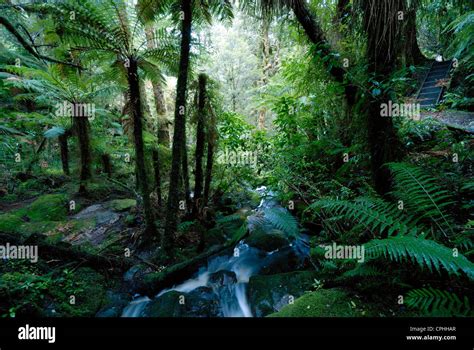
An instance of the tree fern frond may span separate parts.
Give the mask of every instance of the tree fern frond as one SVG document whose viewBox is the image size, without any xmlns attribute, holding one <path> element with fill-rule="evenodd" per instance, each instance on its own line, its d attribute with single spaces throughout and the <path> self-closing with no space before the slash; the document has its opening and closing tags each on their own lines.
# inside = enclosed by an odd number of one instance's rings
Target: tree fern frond
<svg viewBox="0 0 474 350">
<path fill-rule="evenodd" d="M 407 236 L 398 236 L 381 240 L 377 239 L 371 241 L 365 244 L 365 250 L 366 256 L 370 259 L 384 256 L 393 261 L 401 263 L 407 261 L 411 261 L 418 264 L 422 268 L 426 267 L 432 272 L 433 268 L 441 274 L 441 266 L 450 274 L 459 275 L 459 271 L 463 271 L 470 279 L 474 279 L 474 264 L 462 255 L 432 240 Z"/>
</svg>

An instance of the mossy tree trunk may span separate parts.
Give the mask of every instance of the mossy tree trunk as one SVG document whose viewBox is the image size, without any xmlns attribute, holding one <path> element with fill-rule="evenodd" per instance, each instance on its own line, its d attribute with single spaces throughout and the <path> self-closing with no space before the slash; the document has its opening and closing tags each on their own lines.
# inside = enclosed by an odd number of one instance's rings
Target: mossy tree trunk
<svg viewBox="0 0 474 350">
<path fill-rule="evenodd" d="M 269 31 L 270 31 L 271 19 L 266 16 L 262 19 L 260 43 L 261 47 L 262 61 L 262 73 L 261 78 L 259 84 L 263 87 L 267 85 L 269 80 L 270 72 L 272 68 L 272 64 L 270 55 L 271 53 Z M 265 130 L 266 116 L 267 111 L 265 107 L 262 106 L 258 111 L 257 126 L 258 130 Z"/>
<path fill-rule="evenodd" d="M 165 97 L 163 88 L 162 84 L 158 81 L 152 81 L 152 89 L 155 102 L 155 106 L 158 117 L 158 136 L 159 144 L 164 146 L 169 147 L 170 141 L 169 136 L 169 124 L 166 118 L 166 108 Z M 147 24 L 145 30 L 147 45 L 147 49 L 153 49 L 157 47 L 153 31 L 153 24 Z"/>
<path fill-rule="evenodd" d="M 386 82 L 396 68 L 397 58 L 397 53 L 400 47 L 399 34 L 400 36 L 402 23 L 397 16 L 404 6 L 403 0 L 388 0 L 384 1 L 374 0 L 365 0 L 363 4 L 364 16 L 364 27 L 367 34 L 367 44 L 368 74 L 379 83 Z M 385 163 L 395 161 L 398 157 L 400 147 L 391 118 L 381 116 L 381 105 L 389 103 L 391 91 L 380 86 L 373 85 L 368 87 L 371 92 L 369 96 L 368 119 L 368 136 L 371 159 L 372 176 L 376 191 L 383 196 L 391 190 L 391 176 L 388 168 L 384 166 Z"/>
<path fill-rule="evenodd" d="M 419 46 L 417 38 L 417 14 L 416 1 L 406 11 L 404 30 L 404 38 L 405 44 L 403 49 L 403 53 L 406 66 L 414 65 L 418 65 L 422 63 L 425 59 L 425 57 L 422 53 Z"/>
<path fill-rule="evenodd" d="M 352 121 L 354 108 L 358 94 L 358 88 L 346 75 L 346 68 L 343 68 L 340 63 L 336 63 L 334 59 L 322 60 L 328 72 L 335 81 L 344 85 L 345 109 L 345 127 L 341 128 L 341 142 L 347 147 L 351 145 L 352 141 L 352 137 L 348 130 Z M 318 47 L 318 54 L 322 59 L 326 57 L 336 57 L 332 51 L 330 45 L 320 25 L 308 8 L 304 0 L 292 0 L 290 5 L 298 21 L 301 25 L 310 41 Z M 348 4 L 344 1 L 340 1 L 338 5 L 338 11 L 348 11 Z M 342 12 L 336 15 L 342 16 Z"/>
<path fill-rule="evenodd" d="M 91 158 L 90 141 L 90 137 L 89 133 L 90 127 L 88 116 L 78 115 L 73 115 L 75 130 L 76 135 L 77 135 L 80 153 L 80 183 L 79 192 L 84 194 L 87 190 L 86 187 L 86 183 L 91 177 Z M 77 110 L 74 107 L 73 110 Z"/>
<path fill-rule="evenodd" d="M 151 82 L 157 116 L 157 128 L 158 148 L 152 151 L 156 193 L 157 197 L 157 203 L 160 209 L 162 207 L 161 172 L 160 168 L 161 164 L 159 153 L 159 144 L 169 148 L 169 127 L 166 118 L 166 107 L 163 87 L 159 81 L 154 82 Z M 153 29 L 154 29 L 152 24 L 147 24 L 145 30 L 148 50 L 156 48 L 156 44 Z"/>
<path fill-rule="evenodd" d="M 177 91 L 175 108 L 174 131 L 172 151 L 172 157 L 168 200 L 167 207 L 165 230 L 162 243 L 162 247 L 167 254 L 173 249 L 173 239 L 178 223 L 177 219 L 179 207 L 179 187 L 180 169 L 182 165 L 182 152 L 185 142 L 185 124 L 186 102 L 186 96 L 188 77 L 188 73 L 190 54 L 192 19 L 191 0 L 181 0 L 181 8 L 183 17 L 181 25 L 181 50 L 178 79 L 177 82 Z"/>
<path fill-rule="evenodd" d="M 161 208 L 163 203 L 162 202 L 161 180 L 160 162 L 159 151 L 160 150 L 156 149 L 152 151 L 152 157 L 154 170 L 154 174 L 156 186 L 157 202 L 157 203 L 160 209 Z"/>
<path fill-rule="evenodd" d="M 182 153 L 182 181 L 184 197 L 185 198 L 186 208 L 185 213 L 188 214 L 192 206 L 190 194 L 190 181 L 189 176 L 188 155 L 186 141 L 186 130 L 184 130 L 184 141 L 182 145 L 183 146 Z"/>
<path fill-rule="evenodd" d="M 207 155 L 205 176 L 204 185 L 203 201 L 202 205 L 203 207 L 207 206 L 209 200 L 211 183 L 212 179 L 212 173 L 214 158 L 217 136 L 217 132 L 216 127 L 217 119 L 212 106 L 208 102 L 209 112 L 209 116 L 207 124 Z"/>
<path fill-rule="evenodd" d="M 112 164 L 110 155 L 107 153 L 105 153 L 101 155 L 102 166 L 103 168 L 103 173 L 107 174 L 108 178 L 111 178 L 112 176 Z"/>
<path fill-rule="evenodd" d="M 195 166 L 195 186 L 194 193 L 193 214 L 196 218 L 202 204 L 203 180 L 203 161 L 205 145 L 205 120 L 206 92 L 207 76 L 204 74 L 200 74 L 198 80 L 199 89 L 198 104 L 198 118 L 196 132 Z"/>
<path fill-rule="evenodd" d="M 130 107 L 133 119 L 133 131 L 135 147 L 136 169 L 137 182 L 139 185 L 143 199 L 143 203 L 146 226 L 146 239 L 149 239 L 157 233 L 154 224 L 154 217 L 150 197 L 150 193 L 147 179 L 143 137 L 143 115 L 142 111 L 140 87 L 138 72 L 138 63 L 136 57 L 128 57 L 127 78 L 128 80 Z"/>
<path fill-rule="evenodd" d="M 65 175 L 69 176 L 70 175 L 69 162 L 68 139 L 68 135 L 66 133 L 62 135 L 60 135 L 58 139 L 60 148 L 62 168 Z"/>
</svg>

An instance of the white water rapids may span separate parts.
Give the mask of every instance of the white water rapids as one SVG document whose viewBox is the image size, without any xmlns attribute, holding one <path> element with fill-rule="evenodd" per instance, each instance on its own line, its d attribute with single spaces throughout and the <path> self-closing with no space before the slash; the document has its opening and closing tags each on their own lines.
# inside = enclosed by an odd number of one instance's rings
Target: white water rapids
<svg viewBox="0 0 474 350">
<path fill-rule="evenodd" d="M 234 255 L 229 255 L 217 256 L 210 259 L 206 267 L 201 267 L 195 276 L 171 288 L 160 291 L 154 298 L 158 298 L 168 292 L 173 291 L 188 293 L 195 290 L 200 287 L 210 287 L 215 294 L 217 295 L 222 316 L 227 317 L 253 317 L 247 296 L 247 287 L 250 277 L 258 273 L 263 264 L 276 256 L 275 252 L 266 253 L 249 246 L 241 241 L 237 245 L 234 250 Z M 122 317 L 141 317 L 148 303 L 152 302 L 151 298 L 138 296 L 123 310 Z M 256 211 L 266 207 L 280 207 L 272 198 L 273 196 L 270 192 L 266 198 L 262 198 L 261 202 Z M 231 272 L 235 273 L 235 278 L 224 275 L 221 282 L 212 281 L 212 276 L 218 272 L 227 273 Z M 258 188 L 257 192 L 265 191 L 267 188 Z M 296 249 L 297 247 L 290 247 L 288 249 Z"/>
</svg>

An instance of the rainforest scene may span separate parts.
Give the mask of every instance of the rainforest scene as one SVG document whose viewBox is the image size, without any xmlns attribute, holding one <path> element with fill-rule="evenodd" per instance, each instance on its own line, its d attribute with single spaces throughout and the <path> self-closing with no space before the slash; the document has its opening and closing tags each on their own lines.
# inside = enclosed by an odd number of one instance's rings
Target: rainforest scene
<svg viewBox="0 0 474 350">
<path fill-rule="evenodd" d="M 260 318 L 335 318 L 472 317 L 474 301 L 473 209 L 474 189 L 474 2 L 465 0 L 0 0 L 0 318 Z"/>
</svg>

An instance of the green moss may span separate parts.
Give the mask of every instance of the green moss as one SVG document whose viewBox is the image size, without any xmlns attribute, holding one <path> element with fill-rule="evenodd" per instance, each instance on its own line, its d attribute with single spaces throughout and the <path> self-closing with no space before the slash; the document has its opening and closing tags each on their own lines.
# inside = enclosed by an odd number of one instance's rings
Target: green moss
<svg viewBox="0 0 474 350">
<path fill-rule="evenodd" d="M 67 199 L 65 195 L 57 194 L 48 194 L 40 197 L 33 202 L 27 209 L 27 216 L 33 221 L 60 221 L 65 219 L 67 215 Z"/>
<path fill-rule="evenodd" d="M 136 220 L 136 219 L 135 215 L 129 214 L 125 217 L 124 223 L 129 226 L 133 226 L 135 224 Z"/>
<path fill-rule="evenodd" d="M 56 311 L 59 316 L 68 317 L 93 317 L 107 300 L 106 296 L 105 279 L 102 275 L 89 268 L 80 268 L 70 275 L 63 283 L 62 287 L 55 289 L 52 293 L 57 307 Z M 71 304 L 71 296 L 75 296 L 75 304 Z"/>
<path fill-rule="evenodd" d="M 310 290 L 317 275 L 316 271 L 297 271 L 293 272 L 269 275 L 259 275 L 251 277 L 249 282 L 248 289 L 249 300 L 252 307 L 252 311 L 255 316 L 260 317 L 267 315 L 278 310 L 283 306 L 290 302 L 290 295 L 293 299 L 302 295 L 305 291 Z"/>
<path fill-rule="evenodd" d="M 80 219 L 68 221 L 68 224 L 72 225 L 71 226 L 71 227 L 68 231 L 68 233 L 77 232 L 95 227 L 97 224 L 97 222 L 95 218 L 88 218 L 86 219 Z"/>
<path fill-rule="evenodd" d="M 145 316 L 150 317 L 182 317 L 186 316 L 186 310 L 184 306 L 179 303 L 179 298 L 183 293 L 175 291 L 171 291 L 166 293 L 157 299 L 153 300 L 149 303 L 144 311 Z"/>
<path fill-rule="evenodd" d="M 135 199 L 118 199 L 107 202 L 105 205 L 108 209 L 112 209 L 112 210 L 120 212 L 121 211 L 125 211 L 131 209 L 131 208 L 136 206 L 136 204 L 137 204 Z"/>
<path fill-rule="evenodd" d="M 205 246 L 208 247 L 212 247 L 210 246 L 221 244 L 225 242 L 226 241 L 226 237 L 224 231 L 219 227 L 214 227 L 204 233 Z"/>
<path fill-rule="evenodd" d="M 26 181 L 21 183 L 20 184 L 18 188 L 18 192 L 21 193 L 29 192 L 34 191 L 39 191 L 43 189 L 44 189 L 44 185 L 39 182 L 38 180 L 34 179 L 30 179 Z"/>
<path fill-rule="evenodd" d="M 21 227 L 19 229 L 22 233 L 27 234 L 27 235 L 35 233 L 44 234 L 50 232 L 55 231 L 56 228 L 60 223 L 56 221 L 41 221 L 39 222 L 30 222 L 22 223 Z"/>
<path fill-rule="evenodd" d="M 11 193 L 4 195 L 1 199 L 3 200 L 1 201 L 8 202 L 12 202 L 18 200 L 18 198 L 17 194 L 13 193 Z"/>
<path fill-rule="evenodd" d="M 283 232 L 275 230 L 268 232 L 264 232 L 260 230 L 256 230 L 250 234 L 250 235 L 245 241 L 248 245 L 268 252 L 273 251 L 289 244 L 289 242 L 286 236 Z"/>
<path fill-rule="evenodd" d="M 1 231 L 9 233 L 14 233 L 21 232 L 20 227 L 23 223 L 22 219 L 19 216 L 12 213 L 7 213 L 0 215 L 0 231 Z"/>
<path fill-rule="evenodd" d="M 339 289 L 321 289 L 314 292 L 308 293 L 297 299 L 291 304 L 284 306 L 279 312 L 269 315 L 269 317 L 350 317 L 371 316 L 371 313 L 364 310 L 359 309 L 356 300 L 351 299 L 347 293 Z"/>
</svg>

